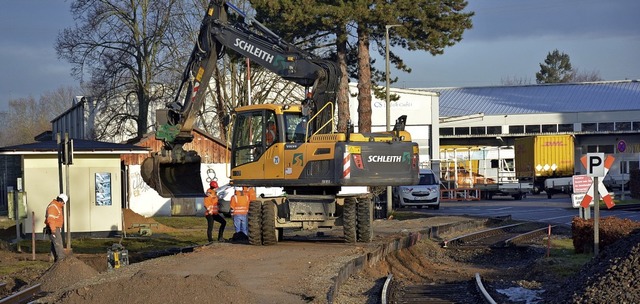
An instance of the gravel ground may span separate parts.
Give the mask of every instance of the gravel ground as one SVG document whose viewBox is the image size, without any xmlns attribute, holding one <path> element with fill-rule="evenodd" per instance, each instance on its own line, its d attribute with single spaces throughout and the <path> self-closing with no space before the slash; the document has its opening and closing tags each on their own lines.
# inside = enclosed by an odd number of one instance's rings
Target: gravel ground
<svg viewBox="0 0 640 304">
<path fill-rule="evenodd" d="M 202 247 L 192 253 L 160 258 L 130 265 L 116 271 L 99 273 L 94 269 L 73 256 L 53 265 L 33 282 L 39 282 L 47 296 L 38 300 L 39 303 L 150 303 L 154 302 L 181 303 L 328 303 L 327 294 L 340 268 L 347 262 L 372 250 L 381 243 L 431 226 L 470 220 L 462 217 L 438 217 L 405 221 L 387 220 L 375 220 L 374 225 L 375 234 L 373 243 L 352 245 L 333 241 L 284 242 L 275 246 L 253 246 L 225 243 Z M 490 290 L 504 290 L 520 286 L 529 290 L 547 290 L 539 294 L 541 303 L 640 303 L 640 234 L 634 234 L 605 248 L 574 277 L 567 280 L 550 276 L 545 267 L 549 261 L 542 258 L 545 252 L 543 247 L 524 250 L 453 250 L 441 248 L 436 240 L 422 239 L 414 247 L 392 252 L 382 261 L 366 267 L 342 284 L 333 303 L 379 303 L 381 287 L 388 274 L 392 274 L 400 286 L 433 282 L 437 283 L 471 280 L 475 273 L 480 273 Z M 510 300 L 506 295 L 492 291 L 492 296 L 500 303 L 526 303 Z M 1 250 L 0 265 L 8 253 Z M 2 282 L 11 281 L 3 277 Z M 461 230 L 458 235 L 468 232 Z"/>
</svg>

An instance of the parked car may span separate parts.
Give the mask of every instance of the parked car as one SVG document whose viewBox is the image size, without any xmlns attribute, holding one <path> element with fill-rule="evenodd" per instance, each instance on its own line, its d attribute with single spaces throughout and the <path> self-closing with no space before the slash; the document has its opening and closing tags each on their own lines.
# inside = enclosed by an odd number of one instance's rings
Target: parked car
<svg viewBox="0 0 640 304">
<path fill-rule="evenodd" d="M 235 187 L 229 184 L 226 184 L 216 189 L 216 193 L 218 197 L 219 203 L 219 211 L 227 217 L 231 217 L 230 210 L 230 202 L 231 198 L 234 194 Z M 274 197 L 282 195 L 284 190 L 280 187 L 256 187 L 256 195 L 259 197 Z"/>
<path fill-rule="evenodd" d="M 440 182 L 438 178 L 431 169 L 420 169 L 420 178 L 418 184 L 416 185 L 401 186 L 393 187 L 393 203 L 396 208 L 414 206 L 418 208 L 429 207 L 438 210 L 440 205 Z"/>
</svg>

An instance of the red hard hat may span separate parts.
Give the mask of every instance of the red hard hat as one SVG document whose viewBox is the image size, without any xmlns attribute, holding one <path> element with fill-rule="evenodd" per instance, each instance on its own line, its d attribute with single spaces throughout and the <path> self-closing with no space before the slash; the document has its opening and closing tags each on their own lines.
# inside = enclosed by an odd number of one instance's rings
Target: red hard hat
<svg viewBox="0 0 640 304">
<path fill-rule="evenodd" d="M 213 188 L 218 188 L 218 183 L 215 181 L 211 181 L 210 183 L 210 187 Z"/>
</svg>

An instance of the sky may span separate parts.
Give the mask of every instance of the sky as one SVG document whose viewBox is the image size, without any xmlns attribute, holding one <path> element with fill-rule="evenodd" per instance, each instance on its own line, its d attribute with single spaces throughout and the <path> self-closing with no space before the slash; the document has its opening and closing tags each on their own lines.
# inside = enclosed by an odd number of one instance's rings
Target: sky
<svg viewBox="0 0 640 304">
<path fill-rule="evenodd" d="M 443 55 L 433 56 L 426 52 L 410 51 L 393 48 L 413 70 L 410 74 L 391 69 L 391 77 L 398 77 L 399 81 L 391 86 L 404 88 L 459 87 L 500 85 L 504 79 L 520 79 L 535 84 L 535 76 L 548 53 L 556 49 L 570 56 L 573 67 L 585 72 L 596 72 L 605 80 L 640 79 L 640 17 L 640 0 L 468 0 L 469 5 L 466 10 L 475 12 L 472 29 L 466 31 L 461 42 L 445 49 Z M 71 66 L 63 60 L 58 59 L 54 47 L 58 33 L 75 23 L 69 11 L 70 2 L 61 0 L 5 0 L 0 11 L 0 111 L 7 110 L 9 100 L 32 96 L 37 99 L 44 93 L 54 91 L 63 86 L 77 87 L 78 81 L 71 76 Z M 377 58 L 376 67 L 384 71 L 384 58 Z"/>
</svg>

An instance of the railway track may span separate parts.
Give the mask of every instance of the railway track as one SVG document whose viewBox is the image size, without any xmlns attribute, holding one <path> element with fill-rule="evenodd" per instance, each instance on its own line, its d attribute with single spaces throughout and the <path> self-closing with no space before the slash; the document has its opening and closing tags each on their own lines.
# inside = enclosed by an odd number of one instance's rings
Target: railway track
<svg viewBox="0 0 640 304">
<path fill-rule="evenodd" d="M 40 293 L 40 283 L 35 285 L 19 291 L 8 296 L 4 298 L 0 299 L 0 304 L 18 304 L 27 303 L 34 299 L 37 294 Z"/>
<path fill-rule="evenodd" d="M 491 228 L 457 237 L 449 240 L 445 240 L 442 245 L 446 248 L 469 249 L 490 247 L 491 248 L 496 248 L 520 245 L 526 244 L 543 235 L 550 234 L 550 229 L 554 227 L 543 223 L 528 222 L 524 222 Z"/>
<path fill-rule="evenodd" d="M 383 289 L 381 301 L 382 304 L 429 303 L 445 304 L 450 303 L 496 303 L 486 290 L 478 273 L 474 277 L 466 281 L 439 283 L 431 283 L 403 286 L 399 286 L 394 283 L 392 275 L 388 276 Z"/>
<path fill-rule="evenodd" d="M 388 277 L 382 292 L 381 304 L 392 303 L 396 304 L 407 303 L 496 303 L 484 286 L 479 274 L 477 272 L 475 277 L 451 282 L 432 282 L 410 285 L 403 285 L 399 283 L 394 283 L 392 275 Z M 546 224 L 525 222 L 492 228 L 464 235 L 444 242 L 442 246 L 452 250 L 468 250 L 485 249 L 498 250 L 503 253 L 502 249 L 515 248 L 514 253 L 532 243 L 534 239 L 538 238 L 543 235 L 550 234 L 552 226 Z M 497 271 L 509 271 L 507 267 Z"/>
</svg>

